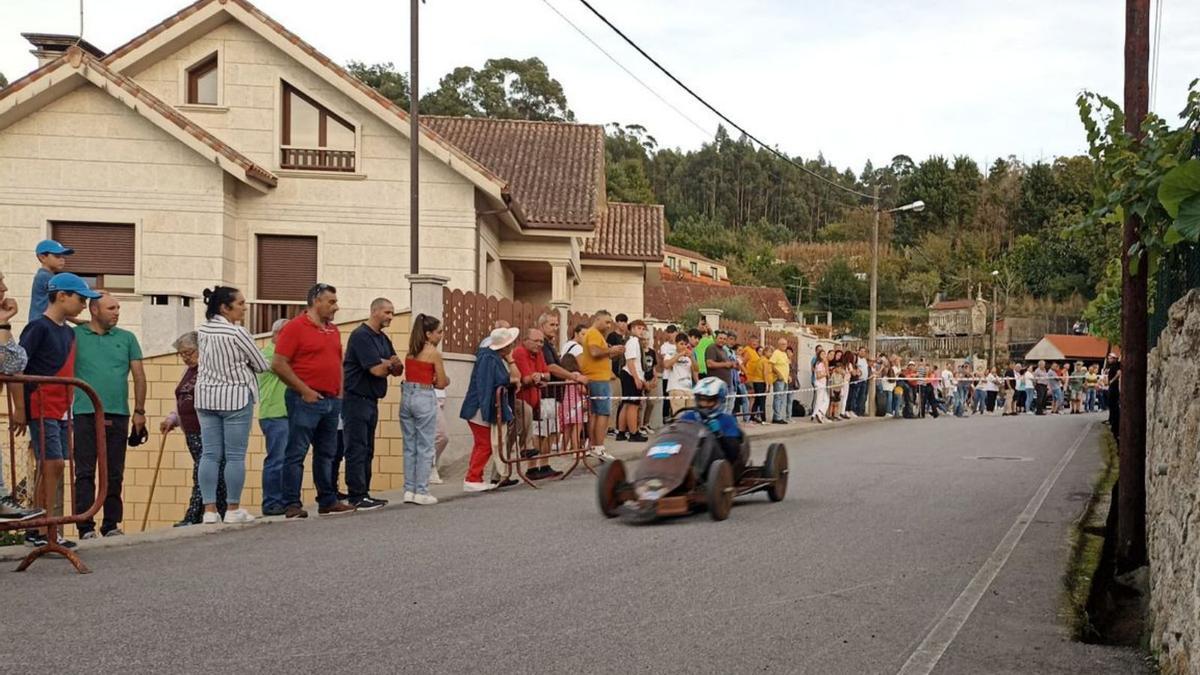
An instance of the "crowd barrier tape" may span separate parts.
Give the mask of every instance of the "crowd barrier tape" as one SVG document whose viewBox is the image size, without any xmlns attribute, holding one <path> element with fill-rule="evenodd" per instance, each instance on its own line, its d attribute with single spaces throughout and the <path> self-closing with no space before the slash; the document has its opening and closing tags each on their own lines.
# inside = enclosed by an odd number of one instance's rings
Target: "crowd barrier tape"
<svg viewBox="0 0 1200 675">
<path fill-rule="evenodd" d="M 5 385 L 9 426 L 9 465 L 11 480 L 10 490 L 16 488 L 17 438 L 15 429 L 11 423 L 14 412 L 12 385 L 61 386 L 66 387 L 69 408 L 73 399 L 73 387 L 82 390 L 92 402 L 95 411 L 96 491 L 87 510 L 71 515 L 53 516 L 54 505 L 49 505 L 46 514 L 32 519 L 0 521 L 0 531 L 47 528 L 47 544 L 34 548 L 17 567 L 16 571 L 25 571 L 35 560 L 48 553 L 56 553 L 66 558 L 80 574 L 85 574 L 91 571 L 74 552 L 58 543 L 60 525 L 91 521 L 102 505 L 108 482 L 105 424 L 103 406 L 97 394 L 85 381 L 73 378 L 15 375 L 0 375 L 0 384 Z M 67 472 L 62 476 L 68 489 L 73 489 L 75 478 L 74 418 L 68 414 L 67 453 Z M 45 433 L 39 433 L 39 446 L 34 452 L 40 466 L 45 460 Z M 39 469 L 32 494 L 36 495 L 44 473 Z"/>
</svg>

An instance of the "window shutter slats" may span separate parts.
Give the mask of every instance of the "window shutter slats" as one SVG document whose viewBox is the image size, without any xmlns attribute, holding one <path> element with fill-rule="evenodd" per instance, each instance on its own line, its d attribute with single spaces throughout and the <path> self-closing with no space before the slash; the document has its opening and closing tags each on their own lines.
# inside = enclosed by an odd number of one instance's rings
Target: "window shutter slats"
<svg viewBox="0 0 1200 675">
<path fill-rule="evenodd" d="M 67 257 L 66 271 L 82 275 L 135 275 L 135 226 L 131 224 L 69 222 L 52 222 L 52 237 L 64 245 L 75 250 L 74 254 Z"/>
<path fill-rule="evenodd" d="M 317 238 L 307 236 L 257 235 L 257 299 L 271 301 L 305 301 L 308 290 L 317 282 Z"/>
</svg>

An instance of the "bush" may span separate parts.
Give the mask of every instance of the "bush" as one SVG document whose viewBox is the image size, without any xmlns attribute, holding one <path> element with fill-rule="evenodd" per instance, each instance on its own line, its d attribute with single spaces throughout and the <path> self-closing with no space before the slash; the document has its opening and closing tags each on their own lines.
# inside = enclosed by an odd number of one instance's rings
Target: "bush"
<svg viewBox="0 0 1200 675">
<path fill-rule="evenodd" d="M 867 304 L 869 291 L 866 283 L 858 279 L 844 258 L 838 257 L 831 262 L 817 283 L 813 297 L 821 309 L 832 312 L 834 320 L 842 321 L 848 319 L 855 310 Z"/>
</svg>

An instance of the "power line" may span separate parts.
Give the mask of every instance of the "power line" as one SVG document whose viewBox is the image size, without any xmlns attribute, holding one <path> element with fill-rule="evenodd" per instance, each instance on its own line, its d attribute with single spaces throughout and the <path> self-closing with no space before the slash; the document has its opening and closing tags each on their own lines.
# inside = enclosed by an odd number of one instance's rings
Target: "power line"
<svg viewBox="0 0 1200 675">
<path fill-rule="evenodd" d="M 626 42 L 664 74 L 699 102 L 724 121 L 763 148 L 804 172 L 840 190 L 869 199 L 874 199 L 873 195 L 846 187 L 811 170 L 775 149 L 759 139 L 720 111 L 689 87 L 651 56 L 643 49 L 590 4 L 587 0 L 579 0 L 582 4 Z"/>
<path fill-rule="evenodd" d="M 705 128 L 682 111 L 645 82 L 619 61 L 553 5 L 549 0 L 542 0 L 551 10 L 622 70 L 663 103 L 707 137 L 711 135 L 711 131 Z"/>
</svg>

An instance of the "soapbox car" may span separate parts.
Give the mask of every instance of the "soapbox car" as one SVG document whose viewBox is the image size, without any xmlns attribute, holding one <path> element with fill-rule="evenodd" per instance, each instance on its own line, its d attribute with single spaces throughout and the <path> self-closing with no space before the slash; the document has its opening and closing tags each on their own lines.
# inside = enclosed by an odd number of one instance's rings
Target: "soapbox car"
<svg viewBox="0 0 1200 675">
<path fill-rule="evenodd" d="M 726 458 L 710 429 L 700 422 L 677 421 L 664 428 L 650 441 L 631 481 L 624 461 L 618 460 L 604 464 L 598 473 L 597 494 L 600 511 L 607 517 L 620 517 L 633 522 L 646 522 L 659 517 L 685 515 L 706 508 L 712 519 L 720 521 L 728 517 L 734 498 L 763 490 L 771 501 L 778 502 L 786 496 L 789 469 L 786 447 L 781 443 L 771 443 L 763 466 L 749 466 L 750 443 L 744 437 L 737 458 Z"/>
</svg>

